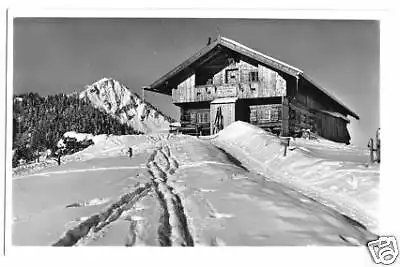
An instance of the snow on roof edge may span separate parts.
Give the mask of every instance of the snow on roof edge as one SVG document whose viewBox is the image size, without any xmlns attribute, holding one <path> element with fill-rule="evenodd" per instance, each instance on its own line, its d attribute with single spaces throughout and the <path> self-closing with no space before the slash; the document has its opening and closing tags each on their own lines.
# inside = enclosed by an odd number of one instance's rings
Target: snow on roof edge
<svg viewBox="0 0 400 267">
<path fill-rule="evenodd" d="M 348 107 L 347 107 L 341 99 L 331 92 L 325 89 L 318 84 L 312 79 L 307 75 L 304 72 L 302 75 L 304 79 L 305 79 L 312 84 L 318 89 L 329 97 L 341 106 L 345 108 L 349 113 L 349 114 L 358 120 L 360 119 L 358 114 L 357 114 L 354 112 Z"/>
<path fill-rule="evenodd" d="M 231 39 L 221 36 L 221 40 L 223 40 L 227 42 L 229 42 L 237 46 L 250 51 L 251 52 L 257 54 L 270 60 L 274 61 L 278 63 L 294 70 L 300 73 L 304 73 L 302 72 L 304 71 L 291 65 L 282 61 L 272 57 L 264 54 L 251 48 L 240 43 Z"/>
</svg>

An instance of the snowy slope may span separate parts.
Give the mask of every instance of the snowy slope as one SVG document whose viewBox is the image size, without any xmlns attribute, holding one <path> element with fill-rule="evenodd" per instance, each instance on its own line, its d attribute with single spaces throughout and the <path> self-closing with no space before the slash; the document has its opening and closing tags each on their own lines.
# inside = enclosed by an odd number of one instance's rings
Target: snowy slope
<svg viewBox="0 0 400 267">
<path fill-rule="evenodd" d="M 135 246 L 217 246 L 314 245 L 361 245 L 377 237 L 362 225 L 339 212 L 290 186 L 246 168 L 249 161 L 246 156 L 235 158 L 209 141 L 185 135 L 153 134 L 137 136 L 93 136 L 94 145 L 63 159 L 61 166 L 53 165 L 28 173 L 22 173 L 13 176 L 13 245 L 21 245 L 102 246 L 106 245 Z M 226 133 L 226 145 L 229 136 L 240 139 L 240 132 Z M 133 148 L 134 156 L 129 158 L 126 152 L 129 147 Z M 278 147 L 272 147 L 273 151 L 279 151 Z"/>
<path fill-rule="evenodd" d="M 119 119 L 123 123 L 127 124 L 139 131 L 147 133 L 165 131 L 169 129 L 169 123 L 165 117 L 147 104 L 135 94 L 131 93 L 126 87 L 119 82 L 111 78 L 104 78 L 86 87 L 86 89 L 79 94 L 79 98 L 88 99 L 94 107 L 98 108 Z"/>
<path fill-rule="evenodd" d="M 286 157 L 283 157 L 283 148 L 280 144 L 279 138 L 266 132 L 259 128 L 244 122 L 238 121 L 229 126 L 212 139 L 215 144 L 222 147 L 236 157 L 241 159 L 246 166 L 253 171 L 260 173 L 272 179 L 293 187 L 307 195 L 362 223 L 372 229 L 377 229 L 379 185 L 379 165 L 368 166 L 369 156 L 368 151 L 357 147 L 337 143 L 324 139 L 315 140 L 291 139 L 289 148 Z"/>
</svg>

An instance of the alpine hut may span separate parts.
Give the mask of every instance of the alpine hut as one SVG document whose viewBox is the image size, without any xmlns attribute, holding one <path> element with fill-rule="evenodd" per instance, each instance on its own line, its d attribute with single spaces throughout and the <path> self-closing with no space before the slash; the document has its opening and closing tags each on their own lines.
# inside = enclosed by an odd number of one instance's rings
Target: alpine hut
<svg viewBox="0 0 400 267">
<path fill-rule="evenodd" d="M 207 45 L 182 63 L 152 83 L 146 90 L 164 94 L 171 95 L 174 104 L 180 108 L 181 112 L 180 121 L 180 130 L 185 133 L 202 134 L 213 134 L 235 121 L 239 120 L 251 123 L 269 131 L 285 136 L 299 135 L 306 130 L 336 142 L 349 143 L 350 137 L 347 127 L 349 116 L 359 119 L 358 115 L 352 111 L 333 95 L 315 83 L 300 69 L 252 49 L 233 40 L 219 36 L 213 41 L 209 41 Z"/>
</svg>

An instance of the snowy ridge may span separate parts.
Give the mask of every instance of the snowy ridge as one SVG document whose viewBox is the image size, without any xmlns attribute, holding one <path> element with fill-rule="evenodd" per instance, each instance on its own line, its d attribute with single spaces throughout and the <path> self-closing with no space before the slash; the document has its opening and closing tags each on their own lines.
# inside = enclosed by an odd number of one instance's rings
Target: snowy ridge
<svg viewBox="0 0 400 267">
<path fill-rule="evenodd" d="M 283 149 L 278 138 L 252 125 L 239 121 L 230 125 L 222 131 L 212 140 L 216 145 L 221 147 L 236 157 L 242 159 L 245 166 L 268 177 L 296 188 L 311 197 L 362 223 L 373 230 L 377 227 L 377 221 L 379 186 L 379 165 L 368 166 L 368 151 L 352 146 L 348 146 L 322 139 L 318 140 L 291 139 L 286 158 L 283 155 Z"/>
<path fill-rule="evenodd" d="M 118 81 L 112 78 L 103 78 L 88 86 L 79 94 L 79 98 L 89 100 L 92 105 L 97 108 L 103 110 L 107 113 L 118 119 L 123 123 L 132 127 L 136 130 L 146 133 L 165 131 L 169 129 L 169 122 L 162 114 L 149 105 L 144 102 L 138 95 L 133 93 Z"/>
</svg>

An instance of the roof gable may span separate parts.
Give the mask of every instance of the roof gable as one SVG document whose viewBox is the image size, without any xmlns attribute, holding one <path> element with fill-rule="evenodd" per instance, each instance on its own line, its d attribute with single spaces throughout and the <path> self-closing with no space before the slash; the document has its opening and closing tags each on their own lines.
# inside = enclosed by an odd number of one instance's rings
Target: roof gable
<svg viewBox="0 0 400 267">
<path fill-rule="evenodd" d="M 336 97 L 311 80 L 309 77 L 304 74 L 303 70 L 297 68 L 284 62 L 264 54 L 248 47 L 240 43 L 222 36 L 218 36 L 215 40 L 203 48 L 176 67 L 158 79 L 150 85 L 148 90 L 154 91 L 159 93 L 170 94 L 174 83 L 170 84 L 169 82 L 173 80 L 176 76 L 193 72 L 193 69 L 215 56 L 224 48 L 226 48 L 240 54 L 252 59 L 272 68 L 283 72 L 294 77 L 298 78 L 302 77 L 314 85 L 316 89 L 320 91 L 346 110 L 348 114 L 359 120 L 359 116 L 347 107 Z"/>
<path fill-rule="evenodd" d="M 224 46 L 241 54 L 245 55 L 269 66 L 275 68 L 293 76 L 297 76 L 298 74 L 303 73 L 303 71 L 295 67 L 284 62 L 274 58 L 252 49 L 248 47 L 233 40 L 229 39 L 225 37 L 220 37 L 219 43 Z"/>
<path fill-rule="evenodd" d="M 178 75 L 199 61 L 205 62 L 208 58 L 213 56 L 219 51 L 211 52 L 214 50 L 224 47 L 240 54 L 246 56 L 266 65 L 270 67 L 281 71 L 293 76 L 297 76 L 298 74 L 303 73 L 303 71 L 288 64 L 259 52 L 241 44 L 228 38 L 220 36 L 208 45 L 203 48 L 179 65 L 158 79 L 149 86 L 151 88 L 157 90 L 166 85 L 174 76 Z"/>
</svg>

